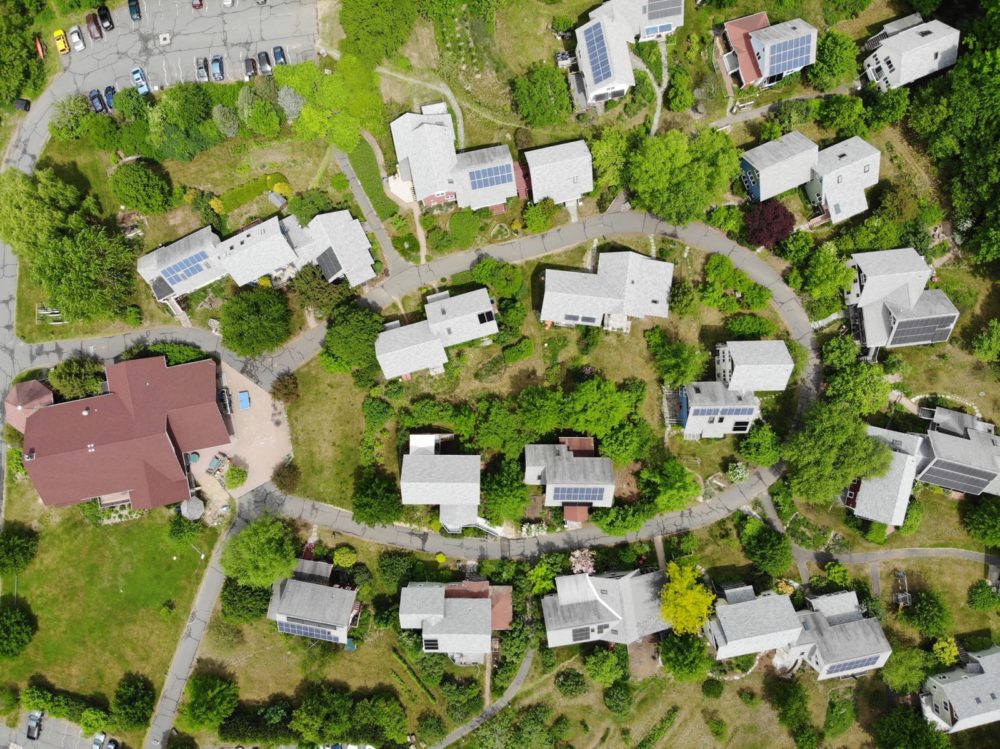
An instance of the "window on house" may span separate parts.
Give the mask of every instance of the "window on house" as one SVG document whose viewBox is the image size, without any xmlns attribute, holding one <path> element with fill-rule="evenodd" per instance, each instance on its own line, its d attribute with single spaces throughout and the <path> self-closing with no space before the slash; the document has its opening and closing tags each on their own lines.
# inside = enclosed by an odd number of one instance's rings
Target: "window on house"
<svg viewBox="0 0 1000 749">
<path fill-rule="evenodd" d="M 577 322 L 578 322 L 580 318 L 578 315 L 567 314 L 563 316 L 566 321 Z"/>
<path fill-rule="evenodd" d="M 478 320 L 480 324 L 484 324 L 490 322 L 494 320 L 494 314 L 492 310 L 487 310 L 489 311 L 482 312 L 478 314 Z"/>
<path fill-rule="evenodd" d="M 425 651 L 439 651 L 439 643 L 437 639 L 424 639 L 424 647 Z"/>
<path fill-rule="evenodd" d="M 837 183 L 839 184 L 843 182 L 843 175 L 838 175 L 837 179 Z"/>
<path fill-rule="evenodd" d="M 714 416 L 710 417 L 709 416 L 708 423 L 710 424 L 714 424 L 716 421 L 716 417 Z"/>
<path fill-rule="evenodd" d="M 590 637 L 590 632 L 588 627 L 581 627 L 572 629 L 572 642 L 580 642 L 587 641 Z"/>
<path fill-rule="evenodd" d="M 580 320 L 582 321 L 580 322 L 592 324 L 596 323 L 596 319 L 595 317 L 587 316 L 581 316 Z"/>
<path fill-rule="evenodd" d="M 746 432 L 749 430 L 750 422 L 748 421 L 739 421 L 734 424 L 733 428 L 734 432 Z"/>
<path fill-rule="evenodd" d="M 869 173 L 871 165 L 869 164 L 865 164 L 863 169 L 864 173 Z"/>
<path fill-rule="evenodd" d="M 938 60 L 939 58 L 939 52 L 935 52 L 934 55 L 934 60 Z"/>
</svg>

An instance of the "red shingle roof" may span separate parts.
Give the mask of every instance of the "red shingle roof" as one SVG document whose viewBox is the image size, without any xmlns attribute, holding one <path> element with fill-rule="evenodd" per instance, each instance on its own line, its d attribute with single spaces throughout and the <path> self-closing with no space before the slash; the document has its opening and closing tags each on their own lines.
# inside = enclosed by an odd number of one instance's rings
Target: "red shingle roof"
<svg viewBox="0 0 1000 749">
<path fill-rule="evenodd" d="M 13 385 L 4 401 L 6 422 L 18 431 L 24 433 L 27 418 L 40 408 L 51 405 L 54 401 L 53 392 L 44 384 L 37 380 L 28 380 Z"/>
<path fill-rule="evenodd" d="M 753 50 L 749 34 L 754 31 L 766 28 L 770 25 L 766 11 L 754 14 L 724 23 L 725 34 L 737 57 L 742 85 L 748 86 L 753 84 L 763 76 Z"/>
<path fill-rule="evenodd" d="M 182 454 L 229 444 L 229 436 L 216 402 L 216 364 L 211 359 L 167 368 L 163 356 L 123 362 L 107 367 L 108 394 L 50 406 L 37 411 L 27 419 L 24 443 L 25 465 L 44 504 L 62 506 L 117 492 L 130 491 L 132 505 L 140 510 L 187 500 L 189 492 Z"/>
</svg>

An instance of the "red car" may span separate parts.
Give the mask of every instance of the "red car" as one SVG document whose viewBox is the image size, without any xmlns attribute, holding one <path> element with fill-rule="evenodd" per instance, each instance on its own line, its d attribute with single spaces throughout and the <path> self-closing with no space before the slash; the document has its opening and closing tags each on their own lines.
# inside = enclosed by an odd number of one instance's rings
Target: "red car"
<svg viewBox="0 0 1000 749">
<path fill-rule="evenodd" d="M 195 9 L 199 9 L 199 10 L 203 8 L 203 0 L 192 0 L 192 8 Z"/>
</svg>

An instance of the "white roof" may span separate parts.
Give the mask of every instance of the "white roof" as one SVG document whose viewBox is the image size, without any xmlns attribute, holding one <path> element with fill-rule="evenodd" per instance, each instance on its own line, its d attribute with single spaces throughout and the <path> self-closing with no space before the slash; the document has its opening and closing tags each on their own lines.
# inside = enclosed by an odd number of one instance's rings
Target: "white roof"
<svg viewBox="0 0 1000 749">
<path fill-rule="evenodd" d="M 400 484 L 403 505 L 462 505 L 477 506 L 480 498 L 480 473 L 481 459 L 479 455 L 451 455 L 418 453 L 403 455 Z"/>
<path fill-rule="evenodd" d="M 426 320 L 385 330 L 379 335 L 375 345 L 376 356 L 385 377 L 389 379 L 411 373 L 440 368 L 447 362 L 447 356 L 441 340 L 434 335 Z"/>
<path fill-rule="evenodd" d="M 598 259 L 598 269 L 596 274 L 579 271 L 547 270 L 545 276 L 545 287 L 541 313 L 541 320 L 578 322 L 566 317 L 570 315 L 593 317 L 598 325 L 605 315 L 623 313 L 631 317 L 667 317 L 673 264 L 630 251 L 602 253 Z"/>
<path fill-rule="evenodd" d="M 890 446 L 893 451 L 892 460 L 886 475 L 862 479 L 855 501 L 854 515 L 867 519 L 899 527 L 904 521 L 917 470 L 918 459 L 923 438 L 919 436 L 868 426 L 868 434 Z"/>
<path fill-rule="evenodd" d="M 728 389 L 738 391 L 784 391 L 794 368 L 794 364 L 785 342 L 780 340 L 768 340 L 766 341 L 729 341 L 720 347 L 720 353 L 727 354 L 732 364 L 732 369 L 728 377 Z"/>
<path fill-rule="evenodd" d="M 583 77 L 584 86 L 588 99 L 592 99 L 595 94 L 606 90 L 628 88 L 635 84 L 628 43 L 632 36 L 625 24 L 612 21 L 605 17 L 597 17 L 580 26 L 576 29 L 578 65 Z M 593 45 L 588 45 L 587 41 L 588 37 L 593 38 Z M 593 46 L 594 56 L 590 54 Z"/>
<path fill-rule="evenodd" d="M 931 21 L 907 28 L 883 41 L 880 46 L 865 62 L 865 68 L 880 66 L 890 89 L 902 86 L 956 64 L 960 37 L 960 31 L 937 20 Z"/>
<path fill-rule="evenodd" d="M 219 243 L 216 250 L 222 265 L 238 286 L 250 283 L 296 263 L 297 257 L 288 240 L 282 232 L 280 221 L 276 216 L 249 228 Z"/>
<path fill-rule="evenodd" d="M 659 27 L 668 23 L 672 25 L 671 32 L 683 25 L 684 15 L 684 0 L 608 0 L 588 14 L 590 18 L 604 17 L 622 26 L 631 37 L 651 36 L 659 32 Z"/>
<path fill-rule="evenodd" d="M 492 637 L 492 603 L 489 597 L 446 597 L 446 585 L 439 583 L 410 583 L 401 591 L 399 614 L 401 628 L 421 628 L 424 640 L 432 639 L 438 642 L 437 650 L 444 653 L 483 654 L 491 651 Z"/>
<path fill-rule="evenodd" d="M 356 597 L 356 591 L 343 588 L 337 588 L 324 584 L 288 579 L 277 583 L 273 586 L 268 615 L 271 619 L 282 616 L 328 625 L 347 627 L 350 622 Z"/>
<path fill-rule="evenodd" d="M 746 151 L 741 157 L 758 172 L 759 178 L 760 200 L 763 201 L 804 184 L 810 180 L 813 168 L 817 162 L 819 149 L 817 144 L 797 131 L 792 131 L 779 138 Z"/>
<path fill-rule="evenodd" d="M 564 486 L 591 486 L 598 485 L 615 489 L 613 462 L 608 457 L 588 456 L 575 456 L 564 444 L 530 444 L 525 447 L 525 483 L 529 485 Z"/>
<path fill-rule="evenodd" d="M 478 209 L 506 203 L 506 199 L 517 196 L 517 188 L 514 166 L 509 147 L 505 145 L 498 145 L 462 152 L 457 155 L 449 179 L 450 190 L 455 192 L 458 206 Z M 499 170 L 503 173 L 491 176 L 484 174 L 484 170 Z M 484 175 L 474 179 L 474 175 Z"/>
<path fill-rule="evenodd" d="M 944 673 L 931 676 L 928 681 L 936 682 L 941 688 L 952 707 L 957 719 L 953 725 L 952 732 L 1000 721 L 1000 647 L 995 645 L 987 650 L 968 654 L 969 662 Z"/>
<path fill-rule="evenodd" d="M 852 137 L 820 151 L 814 171 L 816 179 L 821 180 L 823 201 L 835 225 L 867 210 L 867 201 L 864 190 L 878 183 L 880 168 L 880 150 L 858 137 Z"/>
<path fill-rule="evenodd" d="M 737 603 L 717 602 L 713 624 L 717 645 L 717 658 L 722 659 L 791 646 L 797 639 L 803 629 L 788 595 L 762 595 L 756 598 Z"/>
<path fill-rule="evenodd" d="M 226 271 L 216 257 L 215 248 L 219 240 L 211 226 L 206 226 L 174 242 L 161 247 L 139 258 L 137 265 L 138 272 L 151 287 L 157 299 L 162 300 L 174 296 L 182 296 L 205 286 L 225 276 Z"/>
<path fill-rule="evenodd" d="M 282 224 L 298 256 L 300 266 L 316 261 L 329 281 L 340 275 L 345 275 L 350 286 L 357 286 L 375 277 L 370 243 L 361 223 L 346 210 L 317 214 L 306 227 L 301 227 L 295 215 L 282 219 Z M 327 255 L 328 251 L 332 254 L 333 264 Z"/>
<path fill-rule="evenodd" d="M 405 113 L 392 122 L 390 127 L 397 156 L 401 177 L 412 182 L 418 200 L 440 193 L 452 192 L 454 188 L 449 184 L 450 172 L 456 161 L 454 128 L 450 114 L 443 112 L 432 113 L 426 108 L 421 114 Z"/>
<path fill-rule="evenodd" d="M 889 295 L 902 288 L 911 305 L 919 298 L 932 274 L 932 270 L 924 258 L 911 248 L 901 248 L 889 250 L 857 253 L 852 254 L 851 263 L 865 275 L 865 282 L 862 288 L 856 278 L 847 297 L 848 303 L 863 307 L 884 301 Z"/>
<path fill-rule="evenodd" d="M 528 164 L 531 183 L 532 200 L 537 203 L 548 197 L 558 204 L 579 200 L 583 195 L 593 191 L 593 180 L 592 157 L 585 140 L 577 140 L 527 151 L 524 155 Z"/>
<path fill-rule="evenodd" d="M 492 302 L 486 289 L 477 289 L 472 291 L 452 297 L 446 292 L 430 297 L 425 307 L 426 318 L 431 330 L 447 347 L 486 337 L 498 333 L 498 328 L 493 311 Z M 490 318 L 480 322 L 481 315 Z"/>
</svg>

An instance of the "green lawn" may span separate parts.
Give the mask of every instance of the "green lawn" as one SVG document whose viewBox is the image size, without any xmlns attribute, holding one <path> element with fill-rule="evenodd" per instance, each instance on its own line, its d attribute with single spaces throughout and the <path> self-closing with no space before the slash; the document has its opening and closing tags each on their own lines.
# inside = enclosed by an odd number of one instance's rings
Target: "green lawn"
<svg viewBox="0 0 1000 749">
<path fill-rule="evenodd" d="M 150 677 L 159 688 L 187 619 L 188 612 L 206 565 L 192 546 L 174 543 L 167 535 L 168 510 L 154 510 L 139 520 L 98 528 L 89 525 L 77 508 L 50 509 L 42 507 L 29 483 L 8 483 L 6 521 L 29 523 L 41 534 L 38 554 L 25 573 L 16 580 L 17 595 L 29 604 L 38 621 L 38 632 L 23 656 L 3 663 L 3 679 L 23 687 L 31 676 L 41 676 L 58 688 L 97 698 L 110 699 L 120 677 L 127 671 L 139 671 Z M 219 533 L 216 529 L 206 529 L 194 545 L 209 554 Z M 139 745 L 142 732 L 129 732 L 123 736 L 127 744 Z M 4 594 L 13 592 L 15 580 L 4 578 Z M 173 613 L 162 613 L 166 602 L 172 602 Z"/>
<path fill-rule="evenodd" d="M 366 140 L 361 139 L 356 149 L 347 156 L 375 210 L 380 219 L 386 220 L 397 212 L 397 206 L 384 192 L 377 160 L 374 152 Z"/>
</svg>

